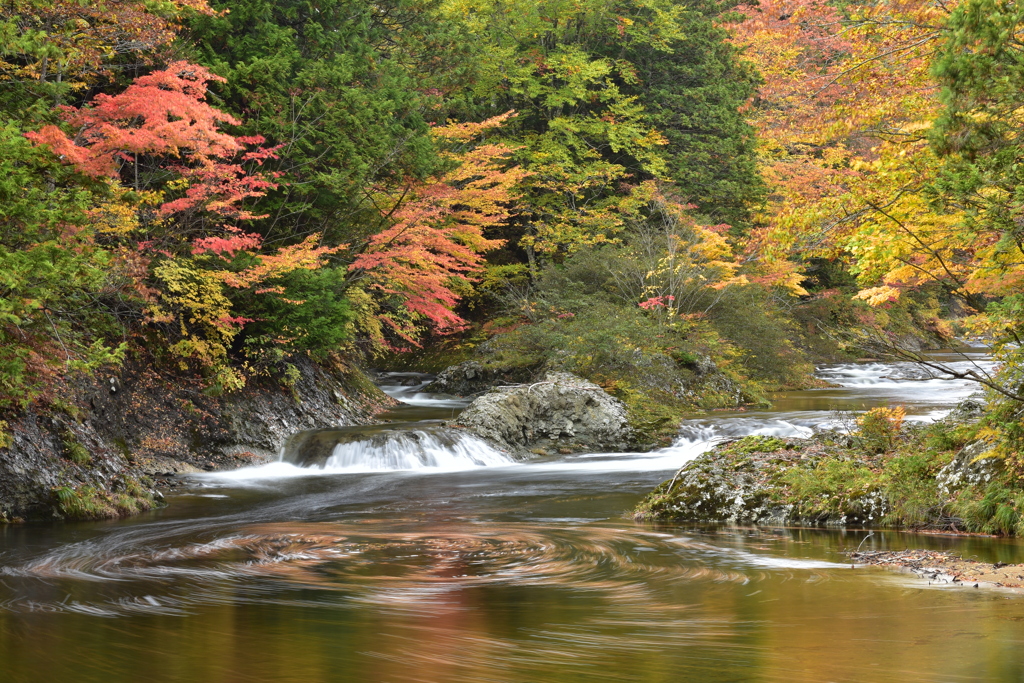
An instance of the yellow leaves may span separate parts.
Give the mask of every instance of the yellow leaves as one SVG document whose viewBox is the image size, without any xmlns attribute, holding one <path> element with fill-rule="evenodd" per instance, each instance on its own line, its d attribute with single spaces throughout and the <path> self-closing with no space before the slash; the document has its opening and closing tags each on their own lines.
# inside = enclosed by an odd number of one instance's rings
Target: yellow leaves
<svg viewBox="0 0 1024 683">
<path fill-rule="evenodd" d="M 163 193 L 155 191 L 134 192 L 114 181 L 108 181 L 111 196 L 88 211 L 89 223 L 99 233 L 116 237 L 124 237 L 139 230 L 142 225 L 139 212 L 146 207 L 155 207 L 163 201 Z M 149 219 L 145 228 L 151 228 L 160 223 L 158 220 Z"/>
<path fill-rule="evenodd" d="M 775 279 L 774 284 L 782 287 L 795 296 L 805 296 L 809 294 L 806 289 L 802 287 L 802 283 L 805 279 L 803 273 L 792 272 Z"/>
<path fill-rule="evenodd" d="M 935 84 L 929 72 L 931 43 L 938 35 L 928 24 L 936 8 L 923 0 L 899 4 L 859 5 L 839 10 L 831 3 L 810 1 L 797 6 L 778 0 L 767 0 L 741 10 L 751 18 L 737 25 L 735 40 L 761 69 L 766 81 L 749 115 L 760 132 L 763 175 L 773 191 L 762 218 L 767 227 L 755 243 L 759 260 L 772 263 L 798 256 L 833 256 L 848 250 L 855 252 L 864 284 L 874 285 L 890 271 L 906 265 L 899 260 L 921 249 L 912 245 L 915 231 L 946 229 L 945 219 L 915 195 L 932 180 L 938 165 L 924 139 L 938 108 Z M 873 207 L 886 207 L 893 219 L 878 216 Z"/>
<path fill-rule="evenodd" d="M 125 236 L 139 228 L 139 219 L 137 210 L 134 206 L 116 199 L 112 201 L 104 202 L 88 212 L 90 222 L 99 233 L 117 236 Z"/>
<path fill-rule="evenodd" d="M 876 306 L 896 300 L 900 297 L 900 290 L 887 285 L 882 286 L 872 287 L 860 291 L 852 298 L 864 300 L 871 306 Z"/>
<path fill-rule="evenodd" d="M 862 172 L 877 170 L 881 167 L 882 162 L 880 160 L 868 161 L 861 159 L 855 159 L 850 164 L 850 168 L 855 171 Z"/>
<path fill-rule="evenodd" d="M 237 316 L 232 309 L 232 303 L 226 294 L 227 288 L 255 288 L 255 294 L 279 293 L 280 287 L 259 285 L 299 269 L 315 269 L 321 266 L 325 257 L 343 247 L 329 248 L 316 246 L 320 236 L 312 235 L 299 244 L 282 248 L 272 255 L 253 255 L 255 264 L 241 270 L 232 270 L 221 256 L 204 255 L 161 260 L 152 271 L 161 284 L 158 300 L 147 309 L 151 323 L 176 323 L 181 339 L 170 347 L 171 352 L 181 357 L 194 360 L 214 372 L 217 384 L 228 390 L 244 386 L 244 377 L 228 366 L 228 349 L 242 328 L 249 320 Z M 304 302 L 292 301 L 296 306 Z"/>
<path fill-rule="evenodd" d="M 431 129 L 431 135 L 437 139 L 452 142 L 469 142 L 478 138 L 485 132 L 499 128 L 508 120 L 516 116 L 515 110 L 511 110 L 478 123 L 449 123 L 443 126 L 436 126 Z"/>
<path fill-rule="evenodd" d="M 166 189 L 171 191 L 186 190 L 190 187 L 191 183 L 189 178 L 185 177 L 179 177 L 168 181 L 165 185 Z"/>
<path fill-rule="evenodd" d="M 190 348 L 200 349 L 200 359 L 211 365 L 226 356 L 226 348 L 222 345 L 230 342 L 236 331 L 223 322 L 231 317 L 231 302 L 224 294 L 221 274 L 216 271 L 202 270 L 194 261 L 182 259 L 166 260 L 154 268 L 154 275 L 163 283 L 161 303 L 153 307 L 153 313 L 165 317 L 173 310 L 179 311 L 177 318 L 182 336 L 193 338 Z M 203 332 L 202 336 L 193 335 L 190 331 L 198 328 Z M 209 337 L 216 341 L 199 343 L 205 337 Z"/>
<path fill-rule="evenodd" d="M 903 406 L 873 408 L 857 418 L 859 436 L 863 441 L 863 445 L 874 451 L 879 452 L 890 449 L 895 446 L 907 412 Z"/>
</svg>

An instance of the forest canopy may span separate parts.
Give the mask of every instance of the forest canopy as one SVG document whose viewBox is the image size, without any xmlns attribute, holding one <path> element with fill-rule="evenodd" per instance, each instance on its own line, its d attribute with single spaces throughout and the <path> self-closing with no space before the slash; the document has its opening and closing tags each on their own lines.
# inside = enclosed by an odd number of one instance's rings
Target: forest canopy
<svg viewBox="0 0 1024 683">
<path fill-rule="evenodd" d="M 685 371 L 710 358 L 755 401 L 767 391 L 808 381 L 812 361 L 859 347 L 905 352 L 907 335 L 982 337 L 1002 361 L 998 376 L 983 378 L 998 408 L 993 430 L 1013 453 L 1024 433 L 1021 422 L 1024 249 L 1021 114 L 1024 9 L 1011 2 L 765 0 L 749 4 L 703 0 L 382 0 L 191 0 L 4 1 L 0 29 L 0 410 L 17 410 L 47 399 L 55 382 L 145 353 L 159 364 L 196 373 L 217 392 L 238 389 L 256 376 L 286 376 L 291 357 L 356 357 L 368 362 L 437 347 L 460 349 L 494 337 L 493 347 L 523 363 L 559 363 L 626 395 L 635 390 L 619 376 L 643 355 Z"/>
</svg>

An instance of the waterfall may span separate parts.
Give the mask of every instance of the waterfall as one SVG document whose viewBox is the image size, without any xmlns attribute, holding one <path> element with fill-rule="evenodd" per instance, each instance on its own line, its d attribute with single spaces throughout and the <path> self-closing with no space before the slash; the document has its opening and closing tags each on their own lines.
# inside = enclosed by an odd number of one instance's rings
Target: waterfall
<svg viewBox="0 0 1024 683">
<path fill-rule="evenodd" d="M 329 472 L 364 472 L 433 469 L 453 471 L 480 467 L 509 465 L 515 462 L 511 457 L 497 450 L 478 437 L 453 429 L 438 426 L 418 424 L 410 428 L 379 426 L 316 430 L 295 435 L 285 447 L 281 461 L 298 467 Z"/>
</svg>

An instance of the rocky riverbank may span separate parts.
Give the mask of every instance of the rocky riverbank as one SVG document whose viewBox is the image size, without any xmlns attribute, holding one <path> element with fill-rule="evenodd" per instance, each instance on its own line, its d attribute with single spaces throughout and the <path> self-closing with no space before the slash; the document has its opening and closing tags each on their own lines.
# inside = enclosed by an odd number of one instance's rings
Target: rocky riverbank
<svg viewBox="0 0 1024 683">
<path fill-rule="evenodd" d="M 174 375 L 158 371 L 142 362 L 127 365 L 119 372 L 61 386 L 59 397 L 29 409 L 15 419 L 9 419 L 0 434 L 0 523 L 31 519 L 116 517 L 140 512 L 160 498 L 159 485 L 174 480 L 164 475 L 227 469 L 267 462 L 275 456 L 287 438 L 299 430 L 371 423 L 376 412 L 395 403 L 368 380 L 358 368 L 342 365 L 318 365 L 307 359 L 293 360 L 295 371 L 285 378 L 263 378 L 234 393 L 218 394 L 205 388 L 199 378 L 185 373 Z"/>
<path fill-rule="evenodd" d="M 909 550 L 902 551 L 867 551 L 850 553 L 851 562 L 861 565 L 878 566 L 909 572 L 933 584 L 979 588 L 983 587 L 1024 589 L 1024 564 L 988 563 L 964 558 L 949 552 Z"/>
<path fill-rule="evenodd" d="M 1004 471 L 1003 461 L 978 437 L 977 412 L 961 408 L 948 419 L 929 425 L 901 425 L 892 420 L 892 409 L 877 409 L 861 419 L 861 427 L 852 433 L 823 432 L 807 439 L 752 436 L 718 445 L 684 465 L 674 476 L 647 495 L 633 511 L 637 520 L 743 523 L 777 525 L 889 527 L 1019 535 L 1023 520 L 1018 508 L 1024 494 L 1018 481 Z"/>
</svg>

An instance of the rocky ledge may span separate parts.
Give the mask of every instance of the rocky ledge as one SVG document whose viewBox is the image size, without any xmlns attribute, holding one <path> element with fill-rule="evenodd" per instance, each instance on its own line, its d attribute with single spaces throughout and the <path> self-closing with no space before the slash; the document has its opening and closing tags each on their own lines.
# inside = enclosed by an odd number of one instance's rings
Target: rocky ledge
<svg viewBox="0 0 1024 683">
<path fill-rule="evenodd" d="M 60 398 L 31 408 L 0 426 L 0 523 L 30 519 L 117 517 L 132 514 L 153 506 L 159 484 L 174 484 L 176 474 L 233 468 L 266 462 L 275 457 L 287 438 L 301 430 L 370 423 L 377 411 L 395 404 L 354 367 L 316 364 L 308 359 L 293 359 L 293 373 L 283 379 L 260 378 L 239 391 L 221 394 L 210 391 L 197 375 L 160 373 L 142 361 L 127 365 L 118 373 L 61 386 Z"/>
<path fill-rule="evenodd" d="M 849 555 L 852 563 L 896 569 L 912 573 L 932 584 L 978 588 L 982 587 L 1024 589 L 1024 564 L 990 563 L 969 559 L 947 552 L 908 549 L 901 551 L 875 551 L 853 552 Z"/>
<path fill-rule="evenodd" d="M 628 450 L 634 446 L 633 432 L 628 422 L 626 407 L 597 385 L 566 372 L 549 372 L 538 381 L 527 384 L 494 388 L 471 403 L 451 425 L 475 434 L 517 457 L 524 458 L 534 454 L 588 452 L 615 452 Z"/>
<path fill-rule="evenodd" d="M 970 487 L 984 487 L 1000 474 L 1001 460 L 985 456 L 985 446 L 975 443 L 954 451 L 927 454 L 909 447 L 901 452 L 878 453 L 863 450 L 850 442 L 851 436 L 826 432 L 807 439 L 752 436 L 721 444 L 685 464 L 676 474 L 645 497 L 633 512 L 637 520 L 745 523 L 775 525 L 834 526 L 870 525 L 959 530 L 963 530 L 963 521 L 948 513 L 950 503 Z"/>
</svg>

